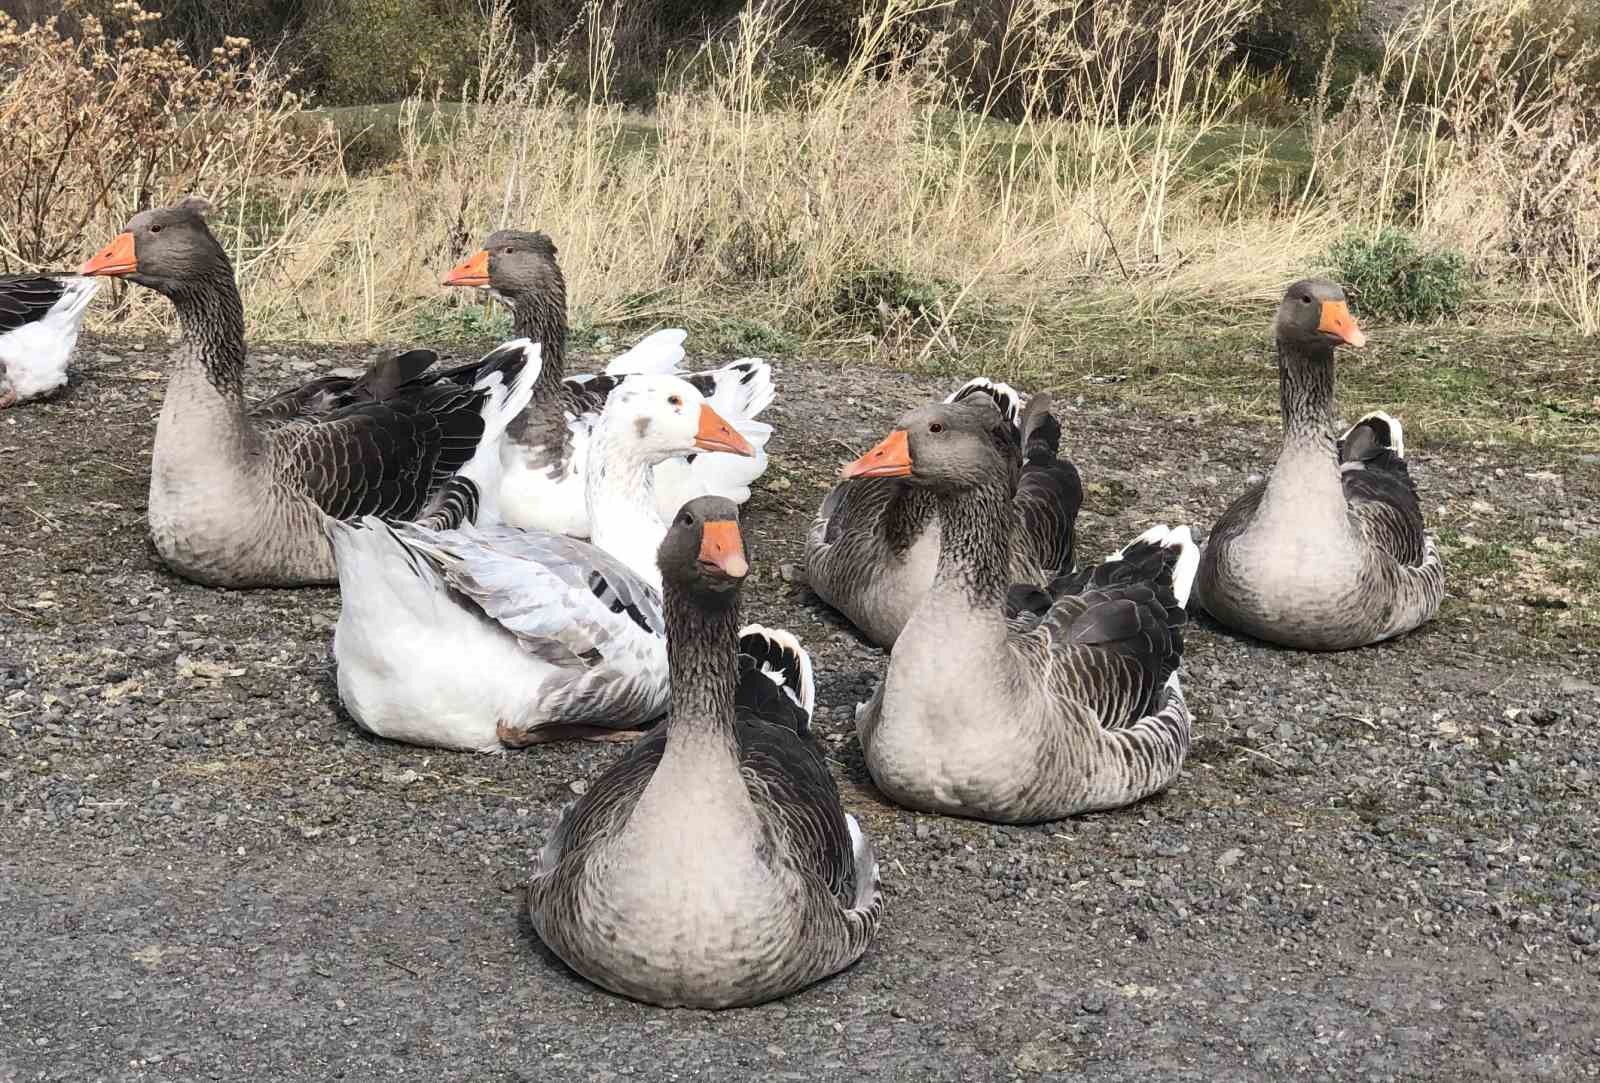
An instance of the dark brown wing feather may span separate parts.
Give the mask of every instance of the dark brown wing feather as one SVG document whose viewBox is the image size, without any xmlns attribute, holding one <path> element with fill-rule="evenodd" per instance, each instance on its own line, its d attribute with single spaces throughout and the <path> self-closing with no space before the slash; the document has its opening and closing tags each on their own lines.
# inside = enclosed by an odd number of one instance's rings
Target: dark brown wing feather
<svg viewBox="0 0 1600 1083">
<path fill-rule="evenodd" d="M 7 333 L 42 319 L 60 300 L 66 287 L 60 279 L 46 275 L 16 275 L 0 277 L 0 334 Z"/>
</svg>

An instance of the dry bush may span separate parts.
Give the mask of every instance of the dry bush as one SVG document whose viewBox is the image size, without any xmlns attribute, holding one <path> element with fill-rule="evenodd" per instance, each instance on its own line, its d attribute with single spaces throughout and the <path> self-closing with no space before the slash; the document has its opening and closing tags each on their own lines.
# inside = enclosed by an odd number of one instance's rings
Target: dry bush
<svg viewBox="0 0 1600 1083">
<path fill-rule="evenodd" d="M 1084 21 L 1057 26 L 1045 5 L 1032 5 L 1014 21 L 1035 59 L 1016 71 L 1005 95 L 1022 106 L 1017 125 L 999 125 L 989 109 L 967 110 L 948 76 L 948 41 L 906 30 L 922 12 L 915 0 L 892 0 L 867 12 L 849 61 L 775 94 L 773 58 L 782 52 L 792 8 L 751 5 L 694 60 L 696 79 L 663 92 L 648 124 L 607 103 L 615 6 L 593 6 L 582 35 L 589 54 L 571 59 L 559 51 L 520 69 L 506 15 L 490 20 L 465 106 L 452 110 L 435 95 L 410 99 L 401 123 L 405 153 L 386 175 L 338 181 L 339 194 L 281 245 L 276 278 L 287 296 L 258 317 L 282 311 L 315 336 L 383 337 L 406 331 L 416 311 L 440 304 L 439 273 L 469 245 L 500 225 L 548 229 L 560 247 L 574 302 L 602 321 L 712 304 L 816 335 L 841 318 L 837 298 L 885 274 L 940 287 L 911 313 L 947 349 L 959 346 L 949 329 L 992 305 L 1027 307 L 1075 288 L 1124 307 L 1128 294 L 1154 306 L 1173 282 L 1192 300 L 1254 301 L 1263 296 L 1262 275 L 1208 277 L 1190 269 L 1215 258 L 1247 268 L 1240 245 L 1282 227 L 1244 225 L 1238 191 L 1256 162 L 1248 155 L 1193 176 L 1186 163 L 1197 141 L 1226 121 L 1240 76 L 1222 74 L 1231 32 L 1253 14 L 1259 0 L 1213 0 L 1173 6 L 1154 23 L 1136 18 L 1144 0 L 1083 0 Z M 1142 93 L 1120 101 L 1107 89 L 1126 86 L 1129 69 L 1152 55 L 1160 61 Z M 587 93 L 569 93 L 561 76 L 569 59 L 592 80 Z"/>
<path fill-rule="evenodd" d="M 0 263 L 8 269 L 74 265 L 138 209 L 169 202 L 186 191 L 201 191 L 237 209 L 253 188 L 315 165 L 324 141 L 293 132 L 288 121 L 300 110 L 298 100 L 284 91 L 282 80 L 250 57 L 247 41 L 232 39 L 203 62 L 193 61 L 175 41 L 153 39 L 160 16 L 129 0 L 114 5 L 115 27 L 68 2 L 68 11 L 78 15 L 79 33 L 64 37 L 54 17 L 24 29 L 0 14 L 0 233 Z"/>
<path fill-rule="evenodd" d="M 1373 236 L 1394 224 L 1415 230 L 1434 244 L 1461 250 L 1481 274 L 1509 282 L 1519 291 L 1530 282 L 1579 325 L 1593 325 L 1599 313 L 1582 320 L 1575 313 L 1592 305 L 1600 267 L 1591 224 L 1600 219 L 1600 148 L 1594 111 L 1581 73 L 1597 59 L 1595 49 L 1581 39 L 1576 22 L 1577 5 L 1531 0 L 1427 0 L 1389 34 L 1379 71 L 1357 81 L 1345 111 L 1314 130 L 1314 155 L 1325 198 Z"/>
</svg>

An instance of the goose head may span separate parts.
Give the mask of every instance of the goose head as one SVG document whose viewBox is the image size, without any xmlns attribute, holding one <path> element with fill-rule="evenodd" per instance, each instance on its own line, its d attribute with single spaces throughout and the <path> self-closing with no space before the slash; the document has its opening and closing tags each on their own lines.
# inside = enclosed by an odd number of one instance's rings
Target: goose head
<svg viewBox="0 0 1600 1083">
<path fill-rule="evenodd" d="M 659 548 L 657 558 L 663 582 L 693 595 L 733 597 L 750 570 L 739 525 L 737 505 L 722 496 L 702 496 L 686 502 L 675 515 Z"/>
<path fill-rule="evenodd" d="M 609 394 L 601 421 L 611 440 L 624 442 L 632 451 L 651 464 L 677 456 L 703 451 L 722 452 L 751 458 L 755 453 L 751 444 L 724 418 L 716 412 L 693 385 L 675 376 L 630 376 Z"/>
<path fill-rule="evenodd" d="M 558 299 L 565 309 L 565 281 L 556 260 L 557 248 L 546 233 L 515 230 L 499 230 L 489 235 L 479 250 L 456 265 L 443 280 L 443 285 L 487 290 L 504 302 L 513 303 L 520 297 Z"/>
<path fill-rule="evenodd" d="M 212 206 L 203 198 L 191 196 L 172 206 L 142 211 L 129 220 L 124 230 L 82 266 L 80 274 L 124 278 L 170 297 L 183 291 L 186 284 L 221 274 L 231 275 L 231 266 L 224 250 L 204 221 Z"/>
<path fill-rule="evenodd" d="M 1349 310 L 1345 293 L 1339 285 L 1326 279 L 1310 278 L 1296 282 L 1287 289 L 1278 310 L 1275 325 L 1276 336 L 1280 344 L 1302 354 L 1322 355 L 1331 353 L 1335 347 L 1342 345 L 1362 347 L 1367 339 Z"/>
<path fill-rule="evenodd" d="M 922 406 L 904 415 L 889 436 L 842 470 L 842 478 L 898 477 L 935 488 L 970 489 L 1014 470 L 1017 451 L 1013 425 L 990 401 L 978 398 Z"/>
</svg>

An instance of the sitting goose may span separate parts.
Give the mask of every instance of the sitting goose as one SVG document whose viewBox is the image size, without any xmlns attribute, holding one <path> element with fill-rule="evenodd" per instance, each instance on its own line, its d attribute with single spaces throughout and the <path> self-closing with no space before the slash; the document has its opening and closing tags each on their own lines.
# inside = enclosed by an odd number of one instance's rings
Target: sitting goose
<svg viewBox="0 0 1600 1083">
<path fill-rule="evenodd" d="M 520 411 L 538 370 L 538 346 L 519 339 L 489 354 L 469 388 L 443 380 L 382 401 L 362 402 L 317 417 L 253 418 L 243 402 L 244 313 L 229 259 L 204 222 L 207 202 L 192 197 L 175 206 L 142 212 L 81 270 L 87 275 L 124 276 L 171 299 L 182 329 L 155 438 L 148 512 L 152 541 L 165 564 L 185 578 L 215 586 L 290 586 L 334 581 L 336 573 L 326 522 L 368 515 L 405 519 L 432 514 L 450 494 L 448 483 L 505 410 Z"/>
<path fill-rule="evenodd" d="M 377 735 L 421 745 L 481 751 L 575 737 L 601 739 L 639 736 L 621 731 L 658 717 L 667 705 L 668 677 L 656 552 L 667 530 L 654 501 L 652 466 L 667 457 L 697 450 L 749 454 L 749 447 L 685 380 L 661 376 L 631 378 L 611 394 L 589 447 L 587 499 L 594 531 L 593 544 L 552 533 L 508 527 L 435 531 L 413 525 L 392 528 L 374 518 L 334 528 L 342 603 L 333 645 L 341 701 L 360 726 Z M 479 451 L 490 473 L 477 475 L 478 460 L 463 471 L 491 497 L 501 468 L 497 446 Z"/>
<path fill-rule="evenodd" d="M 942 538 L 935 576 L 895 643 L 885 676 L 871 701 L 857 709 L 857 729 L 869 773 L 886 796 L 910 808 L 1009 823 L 1037 822 L 1125 805 L 1163 789 L 1177 777 L 1189 746 L 1191 721 L 1178 680 L 1185 602 L 1199 556 L 1186 528 L 1153 527 L 1108 560 L 1052 584 L 1047 608 L 1008 618 L 1005 611 L 1015 519 L 1005 513 L 1011 494 L 1007 423 L 992 408 L 973 402 L 925 406 L 908 414 L 886 440 L 844 469 L 847 477 L 903 477 L 935 494 Z"/>
<path fill-rule="evenodd" d="M 94 278 L 63 274 L 0 276 L 0 410 L 47 394 L 66 384 L 68 364 L 76 345 L 86 310 L 99 285 Z"/>
<path fill-rule="evenodd" d="M 703 453 L 669 460 L 656 467 L 656 486 L 662 517 L 669 520 L 688 498 L 713 493 L 742 503 L 750 497 L 750 486 L 766 469 L 765 445 L 773 428 L 753 419 L 774 397 L 769 364 L 761 359 L 746 358 L 712 371 L 689 374 L 678 371 L 685 332 L 675 329 L 658 332 L 609 364 L 604 375 L 563 378 L 568 330 L 566 288 L 553 243 L 544 233 L 503 230 L 491 234 L 481 249 L 452 269 L 443 284 L 486 290 L 512 310 L 516 333 L 542 343 L 544 366 L 529 407 L 513 426 L 503 452 L 508 460 L 501 501 L 507 521 L 512 525 L 553 530 L 579 537 L 589 536 L 583 500 L 584 442 L 607 393 L 630 374 L 674 374 L 689 380 L 720 414 L 728 418 L 757 451 L 752 458 Z"/>
<path fill-rule="evenodd" d="M 1281 453 L 1267 478 L 1238 497 L 1216 524 L 1205 546 L 1196 587 L 1197 600 L 1218 622 L 1262 640 L 1306 650 L 1340 650 L 1377 642 L 1410 631 L 1435 616 L 1444 595 L 1443 566 L 1433 540 L 1426 534 L 1420 502 L 1405 462 L 1400 422 L 1381 412 L 1369 413 L 1336 442 L 1333 438 L 1335 348 L 1340 345 L 1363 346 L 1366 339 L 1349 312 L 1342 288 L 1327 280 L 1309 279 L 1290 285 L 1275 317 L 1284 436 Z"/>
<path fill-rule="evenodd" d="M 659 1005 L 716 1008 L 755 1004 L 792 993 L 849 966 L 865 952 L 879 925 L 884 907 L 874 854 L 855 819 L 842 811 L 837 789 L 822 755 L 801 736 L 813 708 L 809 658 L 791 634 L 752 626 L 739 630 L 739 587 L 748 570 L 733 502 L 704 496 L 681 509 L 659 550 L 672 689 L 670 715 L 563 812 L 536 862 L 529 893 L 529 912 L 539 937 L 573 970 L 610 991 Z"/>
<path fill-rule="evenodd" d="M 931 490 L 894 477 L 844 479 L 826 495 L 806 539 L 806 576 L 812 590 L 879 646 L 890 647 L 933 579 L 940 549 L 939 501 Z M 976 376 L 944 401 L 992 401 L 1008 422 L 1012 439 L 1021 452 L 1020 476 L 1008 511 L 1017 519 L 1010 571 L 1011 582 L 1036 589 L 1072 568 L 1075 522 L 1083 494 L 1078 473 L 1072 462 L 1059 458 L 1060 424 L 1048 413 L 1049 397 L 1034 396 L 1040 409 L 1029 410 L 1026 433 L 1019 417 L 1017 392 L 1008 385 Z"/>
</svg>

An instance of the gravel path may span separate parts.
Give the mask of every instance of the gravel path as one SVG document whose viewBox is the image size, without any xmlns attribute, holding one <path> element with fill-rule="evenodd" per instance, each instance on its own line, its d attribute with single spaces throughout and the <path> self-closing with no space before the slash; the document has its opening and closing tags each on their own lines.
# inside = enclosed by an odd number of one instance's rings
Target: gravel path
<svg viewBox="0 0 1600 1083">
<path fill-rule="evenodd" d="M 959 381 L 779 365 L 774 465 L 746 520 L 754 566 L 746 616 L 796 630 L 818 660 L 821 735 L 851 808 L 877 842 L 891 908 L 880 940 L 852 971 L 779 1004 L 722 1014 L 657 1011 L 604 994 L 573 977 L 541 949 L 522 912 L 522 880 L 561 804 L 620 753 L 614 746 L 568 744 L 499 756 L 440 753 L 367 738 L 337 711 L 328 650 L 336 592 L 207 591 L 159 571 L 143 534 L 148 453 L 163 386 L 161 352 L 103 340 L 86 345 L 83 376 L 59 401 L 0 413 L 0 1080 L 383 1079 L 542 1080 L 941 1080 L 1576 1079 L 1600 1077 L 1599 666 L 1579 627 L 1530 606 L 1513 570 L 1456 581 L 1441 619 L 1399 642 L 1333 657 L 1295 654 L 1240 641 L 1202 623 L 1190 634 L 1186 681 L 1198 735 L 1186 772 L 1168 793 L 1131 809 L 1022 830 L 915 815 L 884 803 L 867 780 L 849 717 L 885 664 L 786 574 L 831 469 L 884 434 L 900 409 L 946 391 Z M 1207 525 L 1270 454 L 1272 434 L 1192 413 L 1174 421 L 1104 405 L 1067 405 L 1063 425 L 1090 492 L 1081 527 L 1085 555 L 1104 553 L 1158 518 Z M 1520 449 L 1433 446 L 1411 432 L 1413 468 L 1429 506 L 1463 532 L 1525 531 L 1561 543 L 1600 536 L 1600 469 Z M 253 358 L 254 391 L 277 388 L 331 364 L 313 348 L 288 348 Z"/>
</svg>

